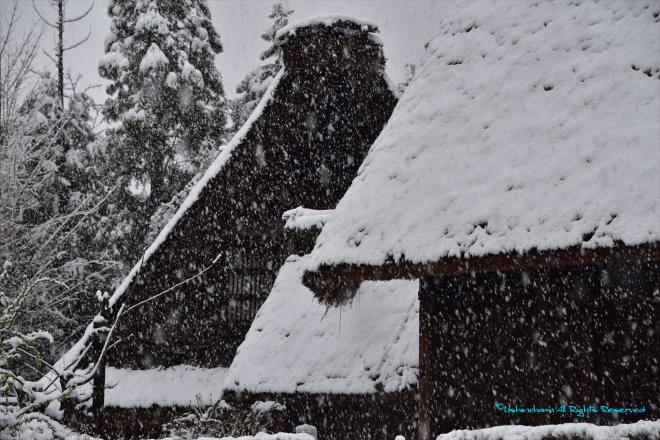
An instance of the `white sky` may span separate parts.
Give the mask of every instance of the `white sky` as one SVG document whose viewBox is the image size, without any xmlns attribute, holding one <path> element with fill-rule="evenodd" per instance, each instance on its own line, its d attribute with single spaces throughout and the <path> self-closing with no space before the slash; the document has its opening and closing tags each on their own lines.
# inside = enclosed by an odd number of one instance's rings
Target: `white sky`
<svg viewBox="0 0 660 440">
<path fill-rule="evenodd" d="M 439 0 L 284 0 L 284 4 L 296 11 L 290 18 L 292 22 L 310 16 L 333 13 L 347 15 L 372 21 L 379 25 L 387 59 L 387 70 L 394 83 L 398 83 L 405 78 L 405 63 L 416 63 L 422 55 L 424 44 L 434 36 L 437 23 L 447 2 Z M 228 96 L 234 95 L 236 86 L 246 73 L 259 64 L 259 56 L 266 44 L 259 36 L 269 27 L 270 21 L 267 17 L 274 1 L 270 0 L 207 0 L 212 12 L 212 20 L 221 37 L 225 51 L 216 58 L 216 64 L 223 77 L 225 91 Z M 81 85 L 103 83 L 97 72 L 97 64 L 103 53 L 103 42 L 110 28 L 110 20 L 107 14 L 108 0 L 96 0 L 92 11 L 84 20 L 70 25 L 65 31 L 65 40 L 72 43 L 85 36 L 91 27 L 91 38 L 83 45 L 66 53 L 64 62 L 74 75 L 82 74 Z M 39 19 L 32 7 L 32 0 L 18 0 L 19 8 L 24 26 Z M 91 0 L 70 0 L 67 6 L 67 16 L 72 17 L 89 7 Z M 49 5 L 49 0 L 34 0 L 46 18 L 54 18 L 54 11 Z M 46 50 L 52 49 L 55 34 L 45 25 L 43 45 Z M 12 4 L 12 0 L 0 0 L 0 16 L 5 16 Z M 105 92 L 101 87 L 92 93 L 99 103 L 104 100 Z M 40 56 L 38 66 L 55 69 L 45 56 Z"/>
</svg>

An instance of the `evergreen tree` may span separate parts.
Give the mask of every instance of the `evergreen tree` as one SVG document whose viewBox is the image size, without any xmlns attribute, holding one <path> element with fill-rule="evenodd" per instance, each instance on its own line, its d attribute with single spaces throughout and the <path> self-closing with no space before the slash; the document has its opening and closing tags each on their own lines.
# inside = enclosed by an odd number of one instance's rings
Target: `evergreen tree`
<svg viewBox="0 0 660 440">
<path fill-rule="evenodd" d="M 275 37 L 278 31 L 289 23 L 288 17 L 295 12 L 293 9 L 288 9 L 280 3 L 275 3 L 272 8 L 271 12 L 267 17 L 273 20 L 273 22 L 270 28 L 265 33 L 261 35 L 262 39 L 270 43 L 270 45 L 261 55 L 261 60 L 266 60 L 273 57 L 277 57 L 274 62 L 279 65 L 281 64 L 279 57 L 279 47 L 275 43 Z"/>
<path fill-rule="evenodd" d="M 275 3 L 268 17 L 273 20 L 271 27 L 260 37 L 271 45 L 261 53 L 261 59 L 266 62 L 250 72 L 239 84 L 236 89 L 240 96 L 232 103 L 235 122 L 238 126 L 243 125 L 258 103 L 264 94 L 273 78 L 279 71 L 282 66 L 282 62 L 280 54 L 280 48 L 275 43 L 275 36 L 278 30 L 287 25 L 289 21 L 288 18 L 294 11 L 285 7 L 280 3 Z"/>
<path fill-rule="evenodd" d="M 111 81 L 106 90 L 111 97 L 105 103 L 104 114 L 108 120 L 117 123 L 108 133 L 108 154 L 113 175 L 124 182 L 116 201 L 115 224 L 115 239 L 119 241 L 117 252 L 124 261 L 136 261 L 144 245 L 146 226 L 161 204 L 170 201 L 186 184 L 197 171 L 203 159 L 217 150 L 223 135 L 225 124 L 225 101 L 220 75 L 214 64 L 215 55 L 223 51 L 220 39 L 212 24 L 206 0 L 112 0 L 108 9 L 112 22 L 105 49 L 106 53 L 99 66 L 101 76 Z"/>
</svg>

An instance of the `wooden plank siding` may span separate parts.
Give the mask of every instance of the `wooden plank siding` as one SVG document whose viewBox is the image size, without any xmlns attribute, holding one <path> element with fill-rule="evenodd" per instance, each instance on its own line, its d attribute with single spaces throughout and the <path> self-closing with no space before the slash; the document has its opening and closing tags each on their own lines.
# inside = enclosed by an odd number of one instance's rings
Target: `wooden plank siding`
<svg viewBox="0 0 660 440">
<path fill-rule="evenodd" d="M 514 424 L 536 425 L 575 422 L 612 424 L 659 418 L 660 414 L 657 400 L 659 388 L 660 330 L 657 318 L 660 311 L 660 264 L 656 261 L 617 262 L 608 263 L 533 269 L 522 271 L 502 271 L 424 277 L 420 285 L 420 439 L 426 440 L 453 429 L 481 428 L 495 425 Z M 575 414 L 507 414 L 496 410 L 496 403 L 543 407 L 557 407 L 561 405 L 607 405 L 611 407 L 646 407 L 646 414 L 594 414 L 582 419 Z"/>
</svg>

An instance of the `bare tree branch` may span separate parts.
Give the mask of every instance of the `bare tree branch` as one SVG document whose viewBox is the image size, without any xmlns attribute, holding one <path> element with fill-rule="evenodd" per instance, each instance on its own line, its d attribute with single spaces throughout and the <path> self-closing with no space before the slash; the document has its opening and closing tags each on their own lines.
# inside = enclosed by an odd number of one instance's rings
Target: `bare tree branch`
<svg viewBox="0 0 660 440">
<path fill-rule="evenodd" d="M 53 28 L 57 29 L 57 26 L 46 19 L 41 13 L 36 5 L 36 1 L 34 0 L 32 0 L 32 2 L 33 8 L 39 17 L 44 23 Z"/>
<path fill-rule="evenodd" d="M 95 0 L 94 0 L 88 9 L 77 17 L 69 19 L 64 19 L 63 22 L 65 23 L 69 23 L 78 21 L 87 16 L 93 8 L 95 4 Z"/>
<path fill-rule="evenodd" d="M 91 35 L 91 26 L 90 28 L 87 35 L 82 39 L 76 43 L 73 44 L 62 49 L 63 51 L 67 51 L 75 48 L 81 45 L 87 41 Z"/>
<path fill-rule="evenodd" d="M 46 50 L 42 48 L 42 50 L 43 54 L 47 56 L 53 63 L 57 63 L 57 62 Z"/>
</svg>

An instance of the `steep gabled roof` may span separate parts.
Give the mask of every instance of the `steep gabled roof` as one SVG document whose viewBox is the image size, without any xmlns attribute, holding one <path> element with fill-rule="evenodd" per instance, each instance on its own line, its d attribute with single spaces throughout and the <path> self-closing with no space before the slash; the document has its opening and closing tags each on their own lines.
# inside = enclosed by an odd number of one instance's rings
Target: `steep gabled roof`
<svg viewBox="0 0 660 440">
<path fill-rule="evenodd" d="M 419 361 L 417 281 L 401 280 L 363 283 L 353 303 L 345 307 L 328 309 L 317 301 L 310 290 L 302 285 L 301 280 L 306 257 L 291 256 L 281 269 L 270 294 L 258 313 L 227 374 L 224 389 L 257 393 L 292 393 L 297 392 L 346 394 L 402 391 L 416 386 Z"/>
<path fill-rule="evenodd" d="M 176 212 L 170 219 L 151 244 L 145 251 L 142 257 L 134 266 L 109 298 L 109 303 L 111 307 L 122 302 L 123 296 L 142 268 L 165 241 L 179 222 L 186 214 L 192 205 L 196 202 L 211 180 L 216 177 L 228 161 L 236 148 L 243 140 L 272 98 L 274 92 L 281 78 L 284 74 L 283 68 L 272 82 L 262 99 L 242 128 L 235 134 L 230 142 L 226 145 L 201 178 L 193 187 Z M 94 321 L 104 319 L 98 314 L 86 328 L 79 340 L 53 365 L 58 374 L 70 369 L 76 362 L 78 358 L 89 350 L 94 333 Z M 49 387 L 59 387 L 58 381 L 54 380 L 54 372 L 50 372 L 42 378 Z"/>
<path fill-rule="evenodd" d="M 109 299 L 112 316 L 122 307 L 132 310 L 129 319 L 124 314 L 112 336 L 118 341 L 108 352 L 107 365 L 124 369 L 151 369 L 157 366 L 193 365 L 199 367 L 228 366 L 256 311 L 270 289 L 278 268 L 290 253 L 288 235 L 282 228 L 281 212 L 288 207 L 302 205 L 323 209 L 333 207 L 349 185 L 366 153 L 397 103 L 386 77 L 381 45 L 373 40 L 370 29 L 346 19 L 331 26 L 313 25 L 323 29 L 315 33 L 299 27 L 300 32 L 281 43 L 284 65 L 252 115 L 193 188 L 176 213 Z M 87 368 L 94 327 L 90 324 L 81 339 L 55 366 L 65 370 L 84 353 L 84 358 L 79 367 Z"/>
<path fill-rule="evenodd" d="M 264 110 L 268 106 L 281 79 L 285 72 L 283 67 L 272 81 L 259 103 L 243 126 L 232 138 L 228 144 L 224 145 L 218 155 L 200 179 L 192 188 L 177 210 L 144 253 L 140 260 L 135 264 L 129 273 L 122 281 L 109 299 L 109 303 L 111 307 L 120 300 L 122 296 L 131 284 L 144 265 L 166 240 L 174 228 L 185 215 L 192 205 L 196 203 L 203 191 L 205 191 L 209 182 L 217 176 L 232 156 L 235 150 L 241 143 L 254 124 L 261 116 Z"/>
<path fill-rule="evenodd" d="M 321 233 L 309 261 L 310 273 L 338 266 L 381 266 L 386 263 L 424 264 L 450 258 L 468 258 L 572 248 L 594 249 L 655 243 L 660 239 L 660 9 L 658 2 L 590 1 L 520 2 L 472 1 L 449 4 L 438 35 L 428 45 L 425 57 L 387 125 L 373 145 L 356 178 Z"/>
</svg>

